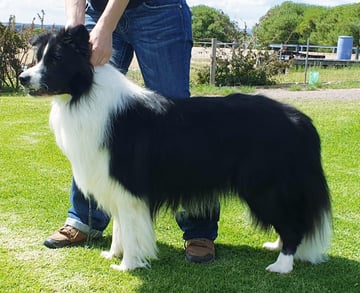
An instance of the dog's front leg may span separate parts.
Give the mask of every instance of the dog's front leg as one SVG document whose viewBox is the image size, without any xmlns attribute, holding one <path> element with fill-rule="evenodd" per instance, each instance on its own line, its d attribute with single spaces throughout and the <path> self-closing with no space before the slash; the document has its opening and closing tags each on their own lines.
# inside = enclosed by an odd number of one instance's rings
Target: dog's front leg
<svg viewBox="0 0 360 293">
<path fill-rule="evenodd" d="M 118 212 L 119 218 L 118 222 L 120 234 L 123 252 L 123 258 L 120 265 L 111 265 L 112 268 L 120 271 L 131 270 L 149 266 L 149 260 L 156 258 L 156 254 L 157 250 L 156 245 L 153 225 L 148 206 L 144 201 L 127 192 L 123 195 L 123 199 L 119 204 L 119 208 Z M 111 247 L 110 254 L 118 252 L 113 234 L 113 243 Z"/>
<path fill-rule="evenodd" d="M 103 251 L 101 252 L 101 256 L 107 259 L 110 259 L 114 257 L 119 257 L 122 255 L 123 251 L 121 235 L 120 225 L 118 216 L 115 216 L 113 222 L 113 228 L 112 241 L 110 251 Z"/>
</svg>

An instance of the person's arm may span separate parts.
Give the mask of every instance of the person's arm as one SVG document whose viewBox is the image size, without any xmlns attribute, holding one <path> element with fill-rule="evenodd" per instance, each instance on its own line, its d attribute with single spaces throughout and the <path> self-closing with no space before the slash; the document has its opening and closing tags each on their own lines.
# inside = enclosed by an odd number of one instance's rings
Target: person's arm
<svg viewBox="0 0 360 293">
<path fill-rule="evenodd" d="M 118 23 L 118 22 L 127 6 L 129 2 L 129 0 L 108 0 L 108 2 L 102 14 L 97 23 L 97 27 L 98 26 L 102 27 L 105 31 L 108 31 L 112 33 L 115 29 Z"/>
<path fill-rule="evenodd" d="M 89 41 L 92 48 L 91 62 L 94 66 L 106 64 L 110 59 L 112 52 L 112 33 L 115 29 L 117 24 L 130 0 L 109 0 L 102 14 L 97 23 L 90 33 L 90 39 Z M 67 22 L 67 26 L 72 26 L 84 23 L 85 13 L 85 7 L 86 3 L 85 0 L 65 0 Z"/>
<path fill-rule="evenodd" d="M 81 24 L 84 24 L 85 14 L 85 9 L 86 1 L 84 0 L 65 0 L 66 23 L 65 27 L 69 27 L 74 26 Z"/>
<path fill-rule="evenodd" d="M 112 52 L 112 34 L 116 27 L 118 22 L 122 15 L 128 4 L 129 0 L 109 0 L 103 12 L 96 25 L 90 34 L 90 42 L 92 46 L 92 51 L 91 62 L 94 66 L 99 65 L 104 65 L 110 60 Z"/>
</svg>

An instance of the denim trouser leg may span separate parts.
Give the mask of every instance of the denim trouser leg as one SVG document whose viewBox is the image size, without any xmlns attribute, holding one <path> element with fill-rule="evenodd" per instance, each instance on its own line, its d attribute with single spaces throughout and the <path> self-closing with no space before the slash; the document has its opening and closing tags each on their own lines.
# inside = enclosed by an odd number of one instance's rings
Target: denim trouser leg
<svg viewBox="0 0 360 293">
<path fill-rule="evenodd" d="M 184 0 L 153 0 L 145 2 L 136 8 L 126 10 L 119 22 L 113 34 L 113 53 L 110 62 L 122 72 L 126 73 L 132 60 L 135 51 L 146 87 L 172 99 L 190 98 L 189 83 L 190 62 L 192 45 L 191 16 L 189 7 Z M 184 232 L 184 239 L 201 238 L 215 239 L 217 235 L 217 225 L 218 217 L 194 218 L 186 216 L 186 220 L 183 224 L 180 219 L 179 225 Z M 72 222 L 74 226 L 84 232 L 88 232 L 88 214 L 83 211 L 88 211 L 88 203 L 73 183 L 70 199 L 72 206 L 69 211 L 67 222 Z M 103 231 L 109 222 L 109 218 L 99 210 L 92 211 L 92 227 L 98 231 Z M 94 27 L 100 16 L 99 12 L 94 10 L 92 6 L 88 3 L 85 18 L 85 24 L 89 31 Z"/>
<path fill-rule="evenodd" d="M 183 239 L 186 240 L 197 238 L 205 238 L 211 240 L 216 240 L 218 233 L 218 224 L 220 213 L 220 205 L 218 202 L 212 213 L 206 216 L 198 217 L 192 216 L 187 213 L 186 210 L 180 211 L 176 213 L 176 219 L 177 223 L 184 233 L 183 234 Z"/>
<path fill-rule="evenodd" d="M 97 208 L 97 203 L 93 200 L 91 200 L 91 212 L 89 213 L 89 202 L 84 196 L 78 188 L 73 178 L 70 195 L 70 201 L 72 205 L 68 212 L 68 217 L 65 224 L 70 225 L 87 234 L 89 233 L 89 214 L 91 215 L 91 236 L 96 238 L 101 236 L 103 231 L 106 227 L 110 220 L 109 216 Z"/>
</svg>

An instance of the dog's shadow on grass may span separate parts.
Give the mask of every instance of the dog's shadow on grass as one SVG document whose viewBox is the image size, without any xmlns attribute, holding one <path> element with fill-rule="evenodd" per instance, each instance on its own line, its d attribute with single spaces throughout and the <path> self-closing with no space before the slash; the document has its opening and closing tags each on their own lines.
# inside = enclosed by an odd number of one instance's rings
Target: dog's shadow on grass
<svg viewBox="0 0 360 293">
<path fill-rule="evenodd" d="M 212 292 L 263 292 L 264 288 L 269 288 L 269 284 L 275 288 L 288 288 L 290 292 L 303 292 L 311 288 L 319 288 L 315 292 L 332 291 L 336 288 L 343 288 L 343 292 L 360 292 L 360 283 L 357 277 L 360 273 L 360 262 L 332 255 L 327 262 L 315 265 L 305 262 L 295 261 L 293 273 L 284 275 L 267 272 L 264 267 L 276 261 L 278 253 L 267 251 L 261 248 L 252 247 L 245 245 L 216 244 L 216 260 L 210 264 L 194 264 L 186 261 L 184 255 L 184 248 L 180 247 L 175 247 L 159 241 L 157 243 L 159 250 L 158 259 L 151 262 L 151 269 L 139 269 L 129 272 L 143 281 L 139 292 L 208 292 L 209 288 L 213 288 Z M 106 236 L 99 242 L 94 242 L 93 248 L 108 249 L 111 243 L 111 236 Z"/>
</svg>

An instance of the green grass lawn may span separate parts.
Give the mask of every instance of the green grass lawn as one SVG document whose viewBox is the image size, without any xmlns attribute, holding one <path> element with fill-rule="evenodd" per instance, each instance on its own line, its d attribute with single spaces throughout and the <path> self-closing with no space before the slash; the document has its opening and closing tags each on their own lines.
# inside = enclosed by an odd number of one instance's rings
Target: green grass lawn
<svg viewBox="0 0 360 293">
<path fill-rule="evenodd" d="M 324 67 L 315 66 L 309 67 L 306 73 L 306 86 L 305 83 L 305 69 L 302 67 L 297 68 L 293 65 L 285 74 L 281 73 L 273 77 L 276 83 L 275 87 L 290 87 L 291 90 L 312 90 L 321 88 L 326 89 L 360 88 L 360 82 L 359 78 L 360 70 L 360 66 L 356 65 L 352 66 L 339 68 L 333 67 L 324 68 Z M 212 93 L 225 95 L 234 90 L 234 87 L 219 87 L 197 84 L 197 72 L 198 68 L 192 64 L 191 71 L 191 90 L 192 94 L 200 95 Z M 319 74 L 318 82 L 313 85 L 309 85 L 309 78 L 310 72 L 318 72 Z M 129 72 L 128 76 L 137 82 L 143 85 L 141 82 L 141 75 L 139 71 Z M 240 89 L 243 92 L 250 92 L 255 88 L 251 87 L 241 86 Z"/>
<path fill-rule="evenodd" d="M 306 78 L 306 82 L 309 83 L 309 76 L 310 72 L 319 72 L 318 85 L 327 88 L 352 88 L 360 86 L 359 77 L 360 67 L 356 65 L 354 66 L 344 67 L 340 68 L 332 67 L 326 68 L 318 66 L 310 67 L 308 68 Z M 280 74 L 276 76 L 276 80 L 278 84 L 299 83 L 305 83 L 305 69 L 300 67 L 298 69 L 292 66 L 286 74 Z"/>
<path fill-rule="evenodd" d="M 313 118 L 322 138 L 323 162 L 332 194 L 334 218 L 334 232 L 329 261 L 316 266 L 295 261 L 294 271 L 287 275 L 279 275 L 265 271 L 266 266 L 275 261 L 277 254 L 262 249 L 262 242 L 276 239 L 276 234 L 260 232 L 252 227 L 245 207 L 234 200 L 222 204 L 219 236 L 216 242 L 217 258 L 215 263 L 208 265 L 198 265 L 187 263 L 184 258 L 182 234 L 170 213 L 161 213 L 156 225 L 157 242 L 159 247 L 159 259 L 152 262 L 152 268 L 123 273 L 109 269 L 112 262 L 100 257 L 101 250 L 108 249 L 111 242 L 111 226 L 105 232 L 105 237 L 92 245 L 91 250 L 81 247 L 56 250 L 49 250 L 43 246 L 43 240 L 63 224 L 69 204 L 68 200 L 71 177 L 70 165 L 55 145 L 54 138 L 48 127 L 49 99 L 34 99 L 18 96 L 0 98 L 0 292 L 360 292 L 360 104 L 360 100 L 333 100 L 317 99 L 314 91 L 314 99 L 285 100 L 295 105 Z"/>
</svg>

